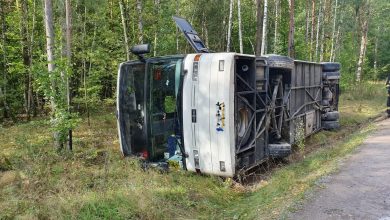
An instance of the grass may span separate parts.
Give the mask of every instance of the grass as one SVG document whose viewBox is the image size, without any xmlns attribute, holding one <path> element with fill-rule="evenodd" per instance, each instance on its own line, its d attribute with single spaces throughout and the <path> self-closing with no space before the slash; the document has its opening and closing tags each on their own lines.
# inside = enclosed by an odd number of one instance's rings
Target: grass
<svg viewBox="0 0 390 220">
<path fill-rule="evenodd" d="M 9 127 L 0 127 L 0 219 L 155 219 L 194 218 L 207 219 L 214 218 L 267 219 L 284 218 L 288 212 L 294 210 L 295 204 L 303 199 L 306 193 L 312 189 L 318 179 L 337 170 L 339 161 L 352 152 L 375 127 L 368 122 L 385 109 L 385 89 L 371 83 L 370 86 L 346 92 L 340 100 L 341 121 L 342 129 L 337 132 L 321 132 L 309 138 L 305 144 L 304 157 L 291 157 L 288 165 L 272 170 L 268 178 L 251 186 L 240 186 L 229 180 L 223 180 L 217 177 L 204 176 L 176 170 L 164 174 L 156 170 L 141 171 L 138 161 L 130 158 L 122 158 L 119 152 L 115 117 L 113 113 L 106 112 L 95 114 L 91 119 L 91 126 L 87 126 L 86 118 L 74 132 L 74 153 L 57 153 L 53 150 L 50 132 L 45 120 L 39 119 L 26 123 L 22 123 Z"/>
</svg>

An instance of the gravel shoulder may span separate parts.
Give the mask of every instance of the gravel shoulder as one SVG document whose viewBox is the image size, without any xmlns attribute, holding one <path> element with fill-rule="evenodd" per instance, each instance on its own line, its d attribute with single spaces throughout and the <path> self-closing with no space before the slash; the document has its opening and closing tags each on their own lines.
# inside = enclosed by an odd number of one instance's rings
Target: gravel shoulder
<svg viewBox="0 0 390 220">
<path fill-rule="evenodd" d="M 288 219 L 300 219 L 298 220 L 311 219 L 373 219 L 390 220 L 390 118 L 378 123 L 378 130 L 368 137 L 365 141 L 342 165 L 339 172 L 322 180 L 320 189 L 314 191 L 304 203 L 297 211 L 288 215 Z"/>
</svg>

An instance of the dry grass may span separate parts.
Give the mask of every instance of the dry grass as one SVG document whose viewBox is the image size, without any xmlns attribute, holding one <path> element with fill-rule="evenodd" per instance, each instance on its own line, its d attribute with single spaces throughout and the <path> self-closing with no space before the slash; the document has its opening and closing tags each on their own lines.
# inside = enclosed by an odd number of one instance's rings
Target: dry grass
<svg viewBox="0 0 390 220">
<path fill-rule="evenodd" d="M 74 132 L 74 152 L 56 153 L 53 149 L 50 131 L 46 122 L 42 119 L 5 128 L 0 126 L 0 219 L 24 218 L 29 219 L 159 219 L 184 218 L 228 218 L 239 217 L 244 219 L 263 218 L 279 218 L 312 187 L 317 179 L 328 174 L 336 169 L 338 160 L 353 150 L 372 129 L 364 129 L 361 133 L 358 128 L 364 128 L 367 121 L 385 108 L 384 96 L 375 90 L 376 98 L 368 99 L 357 98 L 349 93 L 343 95 L 340 104 L 342 130 L 338 132 L 320 132 L 309 139 L 305 145 L 305 158 L 297 158 L 292 164 L 274 169 L 268 178 L 248 190 L 230 180 L 224 181 L 217 177 L 203 176 L 181 171 L 172 171 L 167 174 L 155 170 L 141 171 L 138 160 L 121 157 L 118 145 L 116 123 L 114 114 L 105 112 L 95 114 L 91 119 L 91 126 L 87 126 L 86 118 Z"/>
</svg>

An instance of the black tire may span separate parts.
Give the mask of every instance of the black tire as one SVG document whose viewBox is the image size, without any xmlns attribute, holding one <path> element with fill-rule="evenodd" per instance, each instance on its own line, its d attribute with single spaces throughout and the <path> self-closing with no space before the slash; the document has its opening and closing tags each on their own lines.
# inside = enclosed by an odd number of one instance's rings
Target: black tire
<svg viewBox="0 0 390 220">
<path fill-rule="evenodd" d="M 321 119 L 324 121 L 337 121 L 339 118 L 339 113 L 338 111 L 334 111 L 332 112 L 327 112 L 321 115 Z"/>
<path fill-rule="evenodd" d="M 293 69 L 294 67 L 294 60 L 286 56 L 283 56 L 271 54 L 270 55 L 266 55 L 267 59 L 268 66 L 272 68 L 278 68 L 289 69 Z"/>
<path fill-rule="evenodd" d="M 325 130 L 332 130 L 339 129 L 340 127 L 339 121 L 338 120 L 336 121 L 321 121 L 322 127 Z"/>
<path fill-rule="evenodd" d="M 323 79 L 328 80 L 332 80 L 339 79 L 340 77 L 340 72 L 338 71 L 334 72 L 323 72 Z"/>
<path fill-rule="evenodd" d="M 341 66 L 341 64 L 340 63 L 330 62 L 322 62 L 324 63 L 320 63 L 322 64 L 322 68 L 323 72 L 334 72 L 340 70 Z"/>
</svg>

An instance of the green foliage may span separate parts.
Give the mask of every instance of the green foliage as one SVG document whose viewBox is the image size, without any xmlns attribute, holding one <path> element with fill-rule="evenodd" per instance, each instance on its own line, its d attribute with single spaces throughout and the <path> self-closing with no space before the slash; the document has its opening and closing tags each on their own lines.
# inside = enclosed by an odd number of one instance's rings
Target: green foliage
<svg viewBox="0 0 390 220">
<path fill-rule="evenodd" d="M 303 121 L 303 118 L 298 118 L 294 123 L 296 128 L 296 132 L 294 135 L 294 137 L 296 145 L 301 153 L 304 153 L 305 147 L 305 129 Z"/>
</svg>

